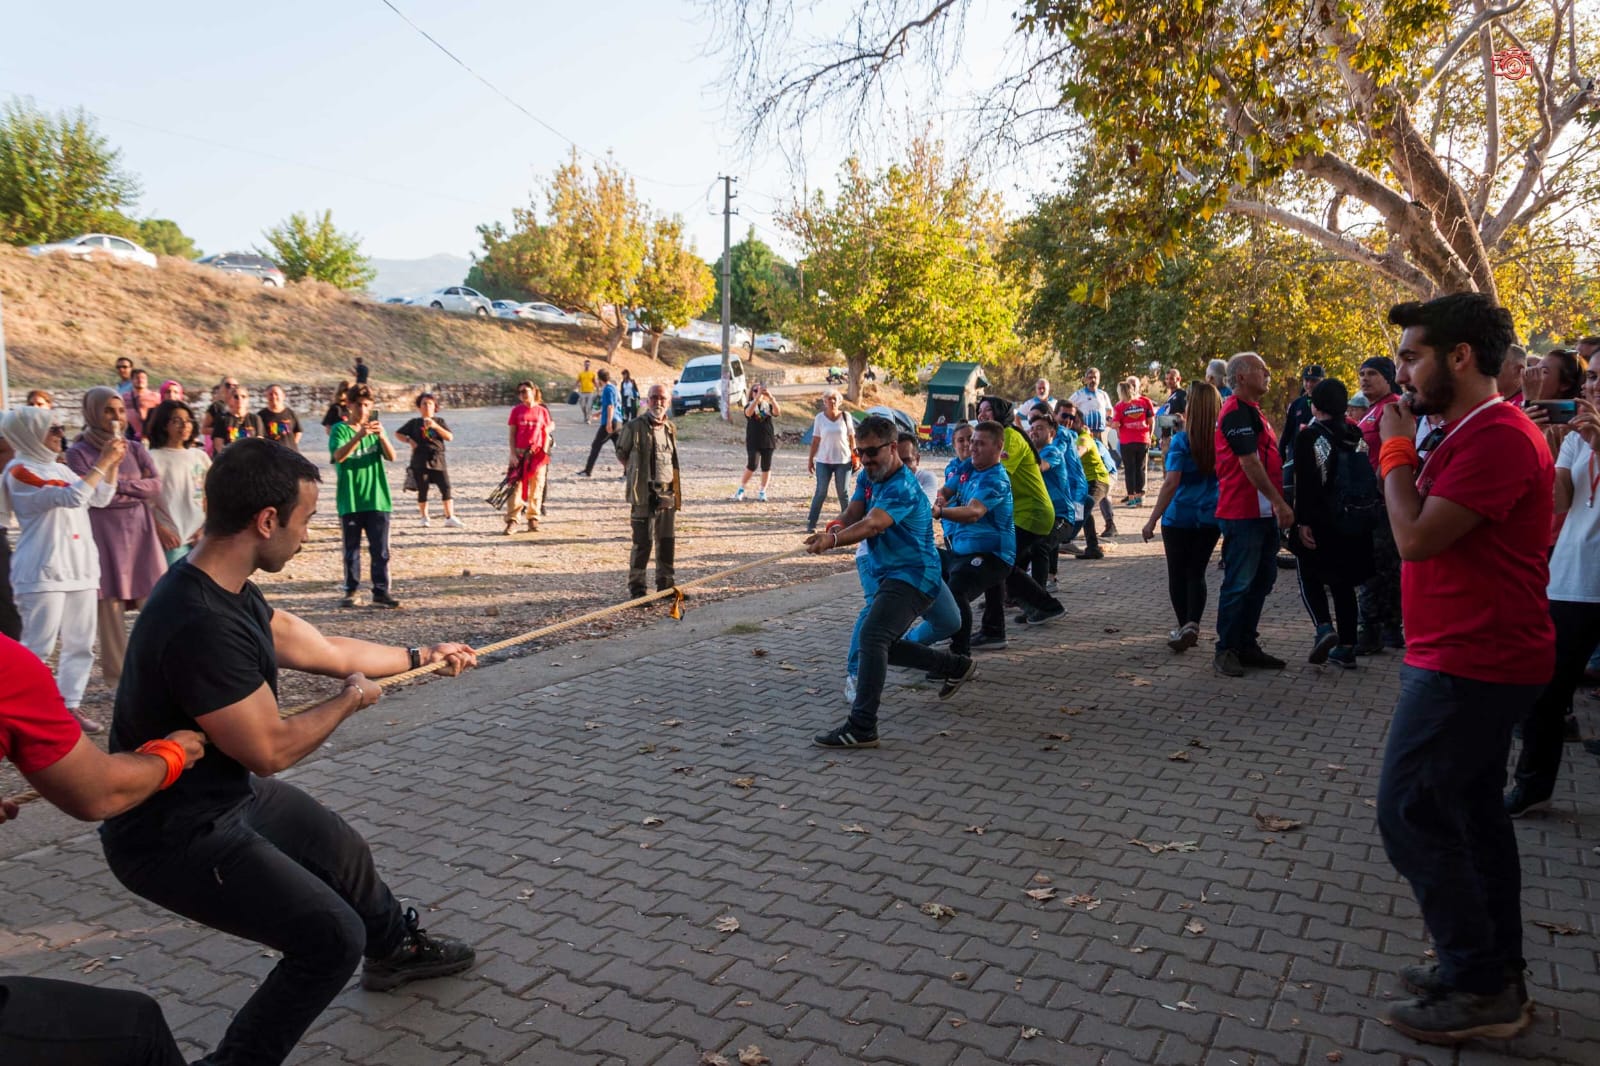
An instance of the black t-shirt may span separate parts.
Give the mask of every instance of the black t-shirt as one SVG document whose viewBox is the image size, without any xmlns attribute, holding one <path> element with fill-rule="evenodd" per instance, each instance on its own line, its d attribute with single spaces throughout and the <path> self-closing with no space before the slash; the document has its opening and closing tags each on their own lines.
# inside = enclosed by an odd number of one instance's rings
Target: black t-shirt
<svg viewBox="0 0 1600 1066">
<path fill-rule="evenodd" d="M 248 412 L 241 416 L 228 411 L 213 413 L 212 426 L 212 435 L 218 448 L 246 437 L 264 437 L 267 433 L 260 417 L 254 413 Z"/>
<path fill-rule="evenodd" d="M 295 435 L 301 432 L 301 426 L 298 418 L 294 412 L 287 408 L 280 412 L 273 412 L 267 408 L 262 408 L 258 413 L 267 438 L 296 448 Z"/>
<path fill-rule="evenodd" d="M 180 729 L 202 729 L 202 716 L 244 700 L 266 683 L 277 696 L 277 666 L 271 630 L 273 611 L 256 585 L 247 581 L 239 594 L 230 593 L 186 559 L 175 564 L 154 588 L 132 631 L 117 693 L 109 747 L 112 752 L 128 751 Z M 135 808 L 106 822 L 102 832 L 109 838 L 150 835 L 182 835 L 251 798 L 251 774 L 239 763 L 214 746 L 174 784 Z"/>
<path fill-rule="evenodd" d="M 413 469 L 441 471 L 446 469 L 446 442 L 432 429 L 424 431 L 422 418 L 414 417 L 400 427 L 396 435 L 421 442 L 414 448 L 409 464 Z M 444 419 L 435 416 L 432 422 L 448 431 L 449 427 Z"/>
<path fill-rule="evenodd" d="M 368 384 L 370 369 L 365 363 L 358 363 L 354 368 L 356 384 Z"/>
<path fill-rule="evenodd" d="M 1167 406 L 1168 414 L 1179 415 L 1186 413 L 1187 394 L 1185 389 L 1179 388 L 1172 391 L 1168 399 Z"/>
<path fill-rule="evenodd" d="M 747 417 L 746 430 L 746 439 L 747 447 L 762 449 L 772 449 L 776 447 L 775 427 L 770 405 L 762 402 L 757 404 L 755 416 Z"/>
<path fill-rule="evenodd" d="M 341 403 L 335 402 L 330 404 L 323 418 L 321 423 L 324 428 L 329 428 L 345 420 L 346 409 Z"/>
</svg>

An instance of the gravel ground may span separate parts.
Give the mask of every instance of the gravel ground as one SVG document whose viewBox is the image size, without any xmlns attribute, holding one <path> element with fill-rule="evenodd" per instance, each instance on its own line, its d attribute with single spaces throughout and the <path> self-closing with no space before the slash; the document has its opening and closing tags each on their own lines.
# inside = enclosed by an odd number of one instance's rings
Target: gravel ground
<svg viewBox="0 0 1600 1066">
<path fill-rule="evenodd" d="M 302 440 L 303 451 L 325 464 L 324 486 L 304 551 L 281 574 L 256 576 L 271 603 L 305 618 L 326 632 L 405 646 L 457 639 L 478 646 L 624 600 L 630 534 L 620 466 L 607 446 L 592 479 L 575 476 L 586 458 L 594 427 L 580 424 L 576 407 L 553 405 L 557 436 L 546 518 L 539 533 L 505 537 L 501 517 L 483 501 L 502 477 L 507 456 L 505 408 L 441 411 L 456 437 L 448 450 L 460 529 L 443 527 L 436 498 L 431 528 L 420 527 L 415 496 L 400 492 L 408 448 L 397 444 L 401 462 L 390 467 L 395 506 L 391 540 L 391 591 L 403 604 L 399 610 L 338 608 L 342 587 L 340 539 L 324 430 L 312 425 Z M 812 480 L 805 470 L 805 448 L 785 443 L 775 457 L 771 503 L 734 503 L 729 499 L 743 467 L 742 428 L 717 423 L 711 415 L 690 415 L 679 421 L 685 502 L 677 527 L 677 578 L 686 581 L 801 544 Z M 712 586 L 694 598 L 719 599 L 746 589 L 770 589 L 852 566 L 850 555 L 844 552 L 819 558 L 800 557 L 735 576 L 724 586 Z M 666 605 L 654 605 L 562 632 L 527 649 L 624 632 L 664 615 Z M 332 691 L 334 682 L 285 670 L 280 701 L 288 707 Z M 83 705 L 86 713 L 109 721 L 112 694 L 96 672 Z M 15 792 L 21 783 L 7 764 L 0 772 L 0 795 Z M 405 419 L 397 411 L 382 417 L 391 434 Z M 369 592 L 364 557 L 362 602 Z"/>
</svg>

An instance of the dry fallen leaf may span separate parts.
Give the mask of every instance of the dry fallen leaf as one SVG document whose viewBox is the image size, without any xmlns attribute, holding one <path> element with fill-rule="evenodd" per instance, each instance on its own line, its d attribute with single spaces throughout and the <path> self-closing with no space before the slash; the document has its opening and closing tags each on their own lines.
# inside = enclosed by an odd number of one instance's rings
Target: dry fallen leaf
<svg viewBox="0 0 1600 1066">
<path fill-rule="evenodd" d="M 985 830 L 982 826 L 973 825 L 967 827 L 964 832 L 980 836 L 984 834 Z"/>
<path fill-rule="evenodd" d="M 656 750 L 656 746 L 653 742 L 638 746 L 638 753 L 646 754 L 652 753 Z"/>
<path fill-rule="evenodd" d="M 754 787 L 755 783 L 755 776 L 749 776 L 737 777 L 729 781 L 730 785 L 741 789 L 748 790 Z"/>
<path fill-rule="evenodd" d="M 928 902 L 921 905 L 920 909 L 922 913 L 941 919 L 955 917 L 956 911 L 952 908 L 937 902 Z"/>
<path fill-rule="evenodd" d="M 1568 924 L 1536 920 L 1531 923 L 1545 929 L 1559 936 L 1568 936 L 1579 935 L 1584 931 L 1579 928 Z"/>
<path fill-rule="evenodd" d="M 708 1051 L 702 1053 L 701 1066 L 730 1066 L 729 1060 L 717 1053 Z"/>
<path fill-rule="evenodd" d="M 1082 713 L 1082 709 L 1075 707 L 1064 705 L 1059 708 L 1059 713 L 1071 716 L 1077 716 Z"/>
<path fill-rule="evenodd" d="M 959 982 L 968 980 L 969 976 L 966 971 L 956 971 L 951 976 L 951 980 Z"/>
<path fill-rule="evenodd" d="M 1180 999 L 1175 1005 L 1177 1009 L 1196 1013 L 1197 1009 L 1192 1003 Z"/>
<path fill-rule="evenodd" d="M 780 661 L 779 668 L 786 671 L 796 672 L 799 668 L 791 663 L 784 661 Z"/>
<path fill-rule="evenodd" d="M 1130 953 L 1139 954 L 1145 953 L 1149 950 L 1147 946 L 1136 946 L 1129 949 Z"/>
<path fill-rule="evenodd" d="M 1157 843 L 1146 842 L 1137 838 L 1132 838 L 1128 842 L 1145 848 L 1153 854 L 1159 854 L 1166 851 L 1187 852 L 1194 852 L 1198 850 L 1197 841 L 1192 841 Z"/>
<path fill-rule="evenodd" d="M 664 820 L 656 816 L 648 816 L 642 820 L 642 825 L 646 827 L 654 827 L 664 824 Z"/>
<path fill-rule="evenodd" d="M 1053 883 L 1053 879 L 1049 875 L 1042 873 L 1036 873 L 1032 878 L 1032 882 L 1039 884 L 1049 884 Z"/>
<path fill-rule="evenodd" d="M 593 721 L 585 721 L 583 725 L 584 731 L 591 731 L 600 728 L 600 723 Z"/>
<path fill-rule="evenodd" d="M 848 834 L 865 834 L 870 833 L 868 829 L 862 825 L 858 824 L 850 824 L 841 826 L 842 831 Z"/>
<path fill-rule="evenodd" d="M 1197 918 L 1190 918 L 1183 927 L 1186 932 L 1196 935 L 1206 932 L 1206 925 Z"/>
<path fill-rule="evenodd" d="M 1046 739 L 1060 741 L 1069 741 L 1071 737 L 1070 733 L 1058 732 L 1047 732 L 1040 735 Z"/>
<path fill-rule="evenodd" d="M 1092 911 L 1102 905 L 1102 900 L 1087 893 L 1081 893 L 1064 900 L 1068 906 L 1082 906 L 1087 911 Z"/>
<path fill-rule="evenodd" d="M 948 1024 L 953 1028 L 959 1028 L 967 1024 L 967 1020 L 965 1018 L 957 1017 L 952 1017 L 948 1019 Z"/>
<path fill-rule="evenodd" d="M 1029 1040 L 1035 1038 L 1043 1034 L 1043 1030 L 1035 1027 L 1022 1027 L 1020 1035 L 1022 1040 Z"/>
<path fill-rule="evenodd" d="M 764 657 L 768 654 L 766 649 L 762 648 L 753 648 L 751 652 L 752 656 L 760 658 L 760 657 Z"/>
<path fill-rule="evenodd" d="M 1257 812 L 1254 817 L 1259 828 L 1266 831 L 1279 832 L 1296 830 L 1301 828 L 1303 823 L 1299 820 L 1276 815 Z"/>
<path fill-rule="evenodd" d="M 99 959 L 93 959 L 80 969 L 82 973 L 92 973 L 104 966 L 104 961 Z"/>
<path fill-rule="evenodd" d="M 1169 761 L 1182 762 L 1187 762 L 1191 760 L 1187 750 L 1180 749 L 1169 754 L 1167 757 Z"/>
<path fill-rule="evenodd" d="M 659 723 L 664 727 L 675 727 L 683 724 L 683 720 L 676 718 L 670 718 Z"/>
<path fill-rule="evenodd" d="M 738 919 L 730 915 L 716 919 L 714 923 L 714 927 L 718 932 L 729 933 L 737 932 L 740 928 L 740 923 Z"/>
<path fill-rule="evenodd" d="M 1202 750 L 1210 750 L 1210 746 L 1201 739 L 1197 738 L 1193 738 L 1188 741 L 1188 746 Z"/>
<path fill-rule="evenodd" d="M 1333 1063 L 1338 1063 L 1343 1061 L 1343 1053 L 1337 1050 L 1331 1050 L 1325 1054 L 1326 1061 Z"/>
<path fill-rule="evenodd" d="M 759 1046 L 752 1044 L 740 1050 L 738 1054 L 738 1060 L 741 1066 L 768 1066 L 772 1060 L 761 1052 Z"/>
<path fill-rule="evenodd" d="M 1032 899 L 1039 902 L 1044 902 L 1049 900 L 1055 898 L 1055 890 L 1049 887 L 1039 888 L 1025 890 L 1025 894 Z"/>
</svg>

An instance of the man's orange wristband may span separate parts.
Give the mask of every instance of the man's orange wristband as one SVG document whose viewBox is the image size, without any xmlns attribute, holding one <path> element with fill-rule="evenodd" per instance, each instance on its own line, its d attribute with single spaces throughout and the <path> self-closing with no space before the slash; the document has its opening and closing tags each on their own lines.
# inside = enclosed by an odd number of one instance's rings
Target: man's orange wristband
<svg viewBox="0 0 1600 1066">
<path fill-rule="evenodd" d="M 1386 479 L 1391 472 L 1402 467 L 1416 467 L 1420 465 L 1420 459 L 1414 443 L 1403 437 L 1395 437 L 1383 442 L 1379 454 L 1380 477 Z"/>
<path fill-rule="evenodd" d="M 162 759 L 166 765 L 166 775 L 158 789 L 165 790 L 178 780 L 185 768 L 185 756 L 183 748 L 177 742 L 170 739 L 163 738 L 146 742 L 136 749 L 138 753 L 154 755 Z"/>
</svg>

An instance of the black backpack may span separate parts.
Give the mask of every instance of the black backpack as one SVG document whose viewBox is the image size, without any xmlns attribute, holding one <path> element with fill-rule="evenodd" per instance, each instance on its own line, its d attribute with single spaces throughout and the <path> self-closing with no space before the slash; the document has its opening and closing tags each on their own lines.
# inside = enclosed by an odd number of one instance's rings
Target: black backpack
<svg viewBox="0 0 1600 1066">
<path fill-rule="evenodd" d="M 1329 498 L 1336 531 L 1343 536 L 1358 536 L 1372 532 L 1386 516 L 1381 486 L 1370 464 L 1364 445 L 1352 447 L 1342 442 L 1335 442 L 1332 452 L 1334 470 L 1329 483 Z"/>
</svg>

